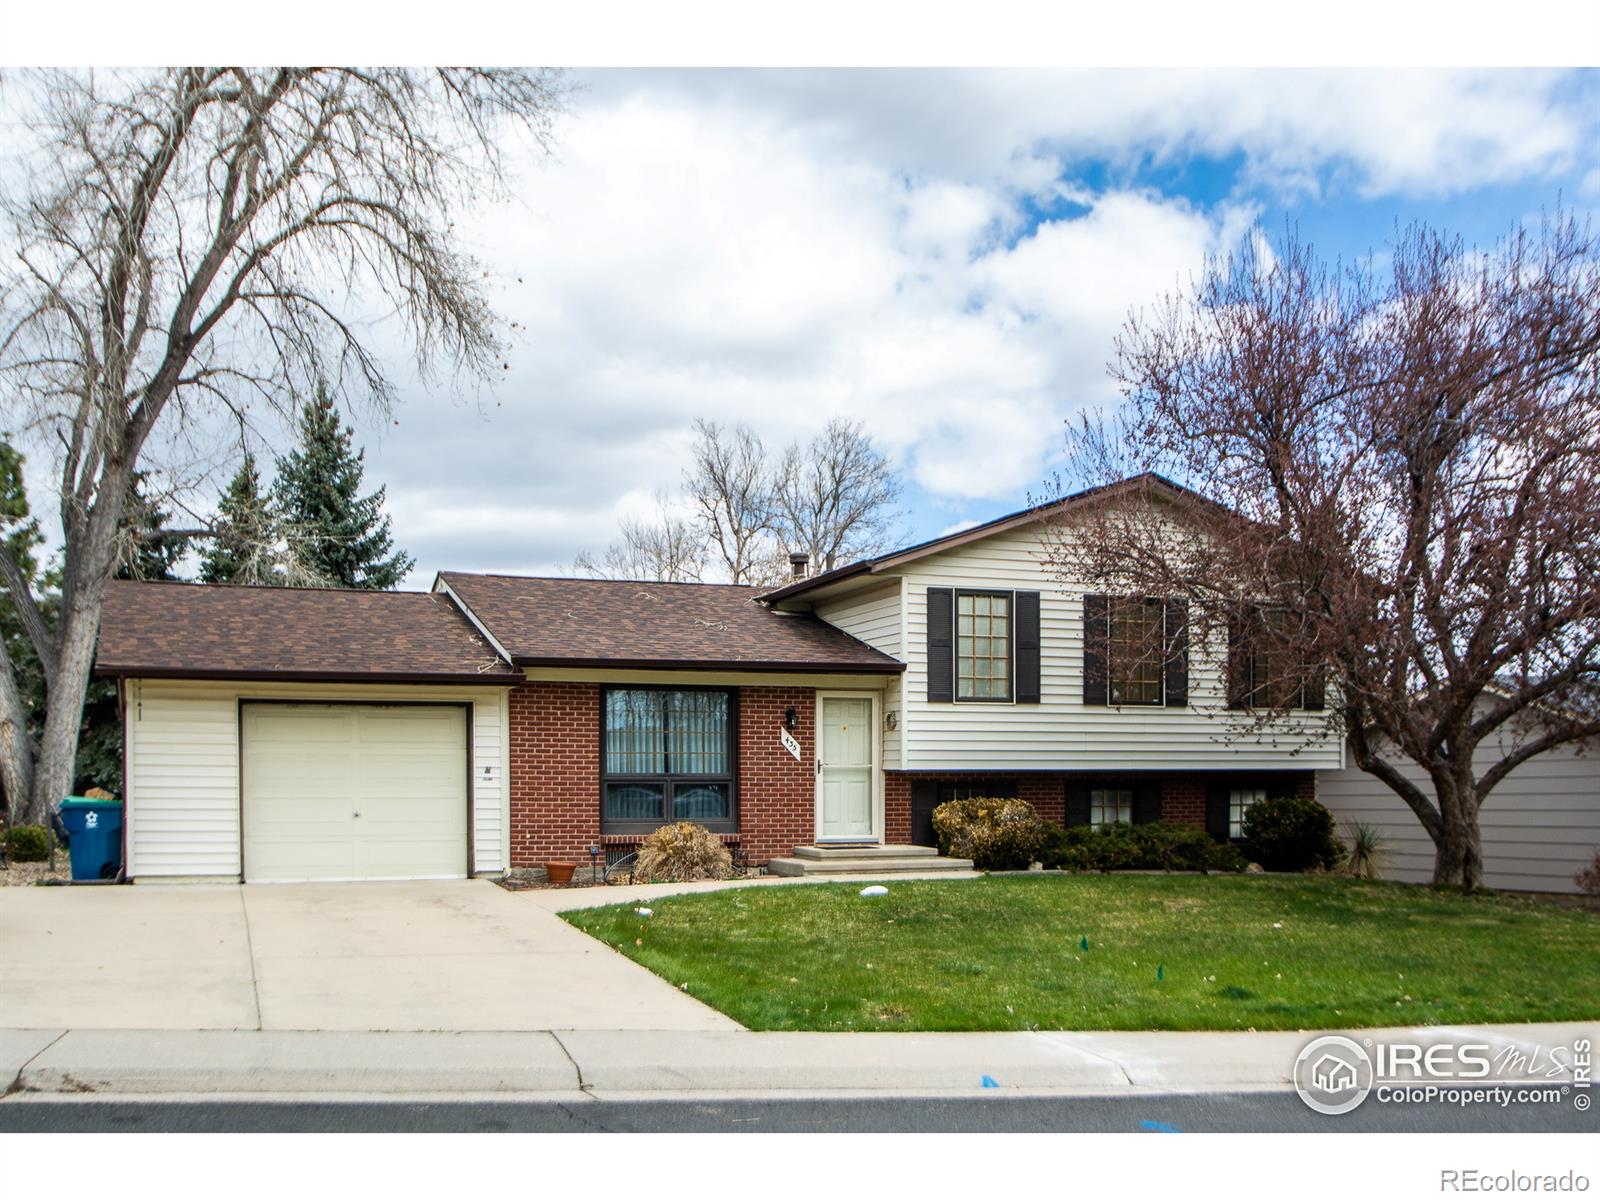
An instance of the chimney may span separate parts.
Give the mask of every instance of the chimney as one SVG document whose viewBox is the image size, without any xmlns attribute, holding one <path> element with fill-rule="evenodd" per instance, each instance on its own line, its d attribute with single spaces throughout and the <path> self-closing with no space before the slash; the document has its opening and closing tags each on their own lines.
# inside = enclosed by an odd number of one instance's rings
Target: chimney
<svg viewBox="0 0 1600 1200">
<path fill-rule="evenodd" d="M 796 580 L 804 579 L 809 573 L 809 554 L 804 552 L 795 552 L 788 555 L 791 566 L 792 578 Z"/>
</svg>

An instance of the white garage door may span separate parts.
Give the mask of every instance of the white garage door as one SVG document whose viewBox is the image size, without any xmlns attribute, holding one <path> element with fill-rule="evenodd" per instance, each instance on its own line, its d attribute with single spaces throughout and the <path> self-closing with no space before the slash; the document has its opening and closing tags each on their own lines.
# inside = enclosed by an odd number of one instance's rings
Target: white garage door
<svg viewBox="0 0 1600 1200">
<path fill-rule="evenodd" d="M 467 721 L 463 707 L 419 705 L 389 706 L 246 703 L 242 708 L 242 796 L 244 875 L 246 881 L 343 880 L 461 877 L 467 872 Z"/>
</svg>

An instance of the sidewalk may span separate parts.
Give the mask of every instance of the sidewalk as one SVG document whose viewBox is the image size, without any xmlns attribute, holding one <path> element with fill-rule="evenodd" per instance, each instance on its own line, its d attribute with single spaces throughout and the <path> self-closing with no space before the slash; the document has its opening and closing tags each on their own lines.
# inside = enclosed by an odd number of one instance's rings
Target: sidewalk
<svg viewBox="0 0 1600 1200">
<path fill-rule="evenodd" d="M 898 1094 L 959 1095 L 991 1090 L 1084 1095 L 1288 1090 L 1295 1056 L 1315 1034 L 1294 1032 L 792 1033 L 787 1032 L 594 1030 L 499 1033 L 399 1033 L 248 1031 L 0 1030 L 0 1084 L 9 1102 L 67 1095 L 514 1095 L 546 1099 L 756 1095 Z M 1370 1030 L 1353 1035 L 1381 1042 L 1424 1040 L 1549 1047 L 1600 1036 L 1600 1028 L 1588 1023 Z"/>
</svg>

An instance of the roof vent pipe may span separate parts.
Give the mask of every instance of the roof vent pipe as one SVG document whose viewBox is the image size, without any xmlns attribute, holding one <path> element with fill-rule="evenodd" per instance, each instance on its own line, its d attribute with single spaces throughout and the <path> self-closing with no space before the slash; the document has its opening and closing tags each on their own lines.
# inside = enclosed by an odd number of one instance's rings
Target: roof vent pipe
<svg viewBox="0 0 1600 1200">
<path fill-rule="evenodd" d="M 792 578 L 796 580 L 804 579 L 808 575 L 810 558 L 807 552 L 794 552 L 789 555 L 792 574 Z"/>
</svg>

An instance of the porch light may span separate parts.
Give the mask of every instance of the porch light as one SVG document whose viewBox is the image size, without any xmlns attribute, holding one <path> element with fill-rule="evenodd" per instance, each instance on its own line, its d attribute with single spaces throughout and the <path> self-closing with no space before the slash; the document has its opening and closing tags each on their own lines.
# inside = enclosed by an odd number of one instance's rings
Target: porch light
<svg viewBox="0 0 1600 1200">
<path fill-rule="evenodd" d="M 786 729 L 791 732 L 796 730 L 798 723 L 798 716 L 796 708 L 792 707 L 786 708 L 784 715 L 784 724 Z"/>
<path fill-rule="evenodd" d="M 885 725 L 886 729 L 892 731 L 898 728 L 898 712 L 894 710 L 890 710 L 885 715 Z"/>
</svg>

